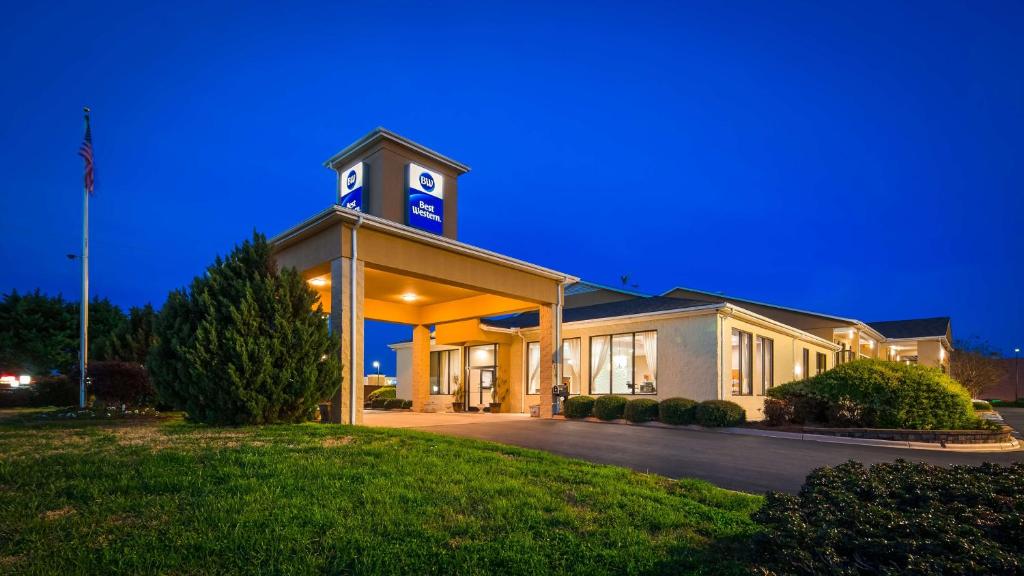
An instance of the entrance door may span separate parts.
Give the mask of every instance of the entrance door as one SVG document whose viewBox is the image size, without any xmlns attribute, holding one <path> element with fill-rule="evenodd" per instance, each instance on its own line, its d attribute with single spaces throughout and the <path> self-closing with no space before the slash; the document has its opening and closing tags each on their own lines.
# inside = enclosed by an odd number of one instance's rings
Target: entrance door
<svg viewBox="0 0 1024 576">
<path fill-rule="evenodd" d="M 481 408 L 488 406 L 492 400 L 492 391 L 495 384 L 496 374 L 496 358 L 497 344 L 490 345 L 474 346 L 468 347 L 468 367 L 467 406 Z"/>
</svg>

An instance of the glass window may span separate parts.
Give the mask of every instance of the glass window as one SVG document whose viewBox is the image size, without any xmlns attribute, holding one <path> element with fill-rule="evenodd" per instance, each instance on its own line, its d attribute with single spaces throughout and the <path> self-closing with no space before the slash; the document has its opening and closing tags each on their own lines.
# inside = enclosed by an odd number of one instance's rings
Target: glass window
<svg viewBox="0 0 1024 576">
<path fill-rule="evenodd" d="M 758 335 L 755 339 L 754 362 L 754 376 L 758 379 L 762 394 L 774 385 L 774 359 L 773 340 Z"/>
<path fill-rule="evenodd" d="M 591 383 L 590 390 L 592 394 L 606 394 L 610 392 L 611 386 L 611 372 L 610 368 L 611 344 L 611 336 L 597 336 L 590 339 L 591 351 L 590 357 L 591 367 Z"/>
<path fill-rule="evenodd" d="M 457 350 L 443 350 L 430 352 L 430 395 L 444 395 L 451 394 L 455 387 L 455 382 L 459 375 L 459 354 Z"/>
<path fill-rule="evenodd" d="M 591 337 L 591 377 L 590 394 L 656 394 L 657 338 L 656 330 L 645 332 L 618 334 Z"/>
<path fill-rule="evenodd" d="M 816 355 L 816 374 L 820 374 L 827 370 L 827 354 L 819 352 Z"/>
<path fill-rule="evenodd" d="M 805 348 L 802 351 L 802 361 L 801 366 L 804 378 L 810 377 L 810 355 L 809 349 Z"/>
<path fill-rule="evenodd" d="M 752 336 L 749 332 L 732 329 L 732 368 L 731 375 L 733 395 L 752 395 L 752 356 L 751 352 Z"/>
<path fill-rule="evenodd" d="M 632 334 L 622 334 L 612 336 L 612 394 L 633 394 L 633 339 Z"/>
<path fill-rule="evenodd" d="M 634 334 L 634 382 L 636 387 L 634 392 L 638 394 L 655 394 L 657 390 L 657 331 L 647 331 Z"/>
<path fill-rule="evenodd" d="M 528 383 L 527 394 L 535 394 L 539 393 L 540 346 L 540 342 L 531 342 L 527 344 L 528 370 Z"/>
<path fill-rule="evenodd" d="M 580 364 L 581 344 L 581 338 L 563 339 L 563 349 L 562 358 L 563 364 L 562 373 L 563 381 L 568 387 L 569 393 L 572 395 L 580 394 L 580 380 L 581 368 Z"/>
</svg>

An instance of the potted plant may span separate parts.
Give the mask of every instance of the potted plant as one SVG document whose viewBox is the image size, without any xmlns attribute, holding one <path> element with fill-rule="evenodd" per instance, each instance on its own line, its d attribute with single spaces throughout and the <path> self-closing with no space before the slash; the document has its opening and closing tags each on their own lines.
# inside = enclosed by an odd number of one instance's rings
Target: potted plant
<svg viewBox="0 0 1024 576">
<path fill-rule="evenodd" d="M 455 385 L 454 390 L 452 394 L 454 398 L 452 406 L 454 412 L 465 412 L 464 390 L 462 385 L 461 378 L 456 374 L 452 379 Z"/>
<path fill-rule="evenodd" d="M 500 377 L 496 379 L 494 386 L 491 389 L 490 413 L 496 413 L 501 411 L 502 401 L 506 391 L 508 382 L 508 378 Z"/>
</svg>

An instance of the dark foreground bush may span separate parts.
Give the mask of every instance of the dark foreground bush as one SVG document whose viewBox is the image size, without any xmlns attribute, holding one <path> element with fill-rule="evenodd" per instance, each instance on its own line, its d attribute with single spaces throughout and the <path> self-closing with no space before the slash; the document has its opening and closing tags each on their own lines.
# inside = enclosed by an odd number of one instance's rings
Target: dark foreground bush
<svg viewBox="0 0 1024 576">
<path fill-rule="evenodd" d="M 623 418 L 627 399 L 620 396 L 608 395 L 606 396 L 600 396 L 595 400 L 593 410 L 593 415 L 599 419 L 604 420 L 613 420 Z"/>
<path fill-rule="evenodd" d="M 708 427 L 722 427 L 735 426 L 744 422 L 745 418 L 745 410 L 737 404 L 729 401 L 719 400 L 709 400 L 700 403 L 695 408 L 694 417 L 697 424 Z"/>
<path fill-rule="evenodd" d="M 990 411 L 993 409 L 992 404 L 986 401 L 978 400 L 972 402 L 973 408 L 977 411 Z"/>
<path fill-rule="evenodd" d="M 663 400 L 659 403 L 658 416 L 659 421 L 663 423 L 675 425 L 688 425 L 694 423 L 694 414 L 697 402 L 687 398 L 675 397 Z"/>
<path fill-rule="evenodd" d="M 160 313 L 155 326 L 157 341 L 147 363 L 162 401 L 186 412 L 190 419 L 213 424 L 263 424 L 305 421 L 318 402 L 331 396 L 340 384 L 340 372 L 337 335 L 330 335 L 317 294 L 294 268 L 277 269 L 269 242 L 261 235 L 255 233 L 251 241 L 246 241 L 225 258 L 219 258 L 187 288 L 172 292 Z"/>
<path fill-rule="evenodd" d="M 385 410 L 401 409 L 405 408 L 405 404 L 407 401 L 403 399 L 393 398 L 389 399 L 385 399 L 384 406 L 383 406 Z"/>
<path fill-rule="evenodd" d="M 100 361 L 89 363 L 88 368 L 91 385 L 89 391 L 96 399 L 108 403 L 124 404 L 133 407 L 150 406 L 154 405 L 156 398 L 156 390 L 152 384 L 148 371 L 141 365 L 136 363 L 112 361 L 108 362 Z"/>
<path fill-rule="evenodd" d="M 393 399 L 397 397 L 397 388 L 394 386 L 385 386 L 375 390 L 368 395 L 366 399 L 368 401 L 372 401 L 376 399 Z"/>
<path fill-rule="evenodd" d="M 623 415 L 626 420 L 637 423 L 656 420 L 658 416 L 658 401 L 648 398 L 639 398 L 630 400 L 626 404 Z"/>
<path fill-rule="evenodd" d="M 975 429 L 981 426 L 972 406 L 969 393 L 957 382 L 937 369 L 881 360 L 865 359 L 844 364 L 809 379 L 782 384 L 768 391 L 770 397 L 789 401 L 794 409 L 793 422 L 800 424 L 806 423 L 827 424 L 832 426 L 916 429 Z"/>
<path fill-rule="evenodd" d="M 584 418 L 592 415 L 595 399 L 590 396 L 583 395 L 569 397 L 564 404 L 563 411 L 566 418 Z"/>
<path fill-rule="evenodd" d="M 764 529 L 754 540 L 757 567 L 778 574 L 821 575 L 901 574 L 905 575 L 960 574 L 1024 575 L 1024 462 L 1005 467 L 994 465 L 943 467 L 899 461 L 867 467 L 855 462 L 812 471 L 798 496 L 769 493 L 762 508 L 752 516 Z"/>
<path fill-rule="evenodd" d="M 394 399 L 380 398 L 376 398 L 370 402 L 372 409 L 385 409 L 387 403 Z"/>
</svg>

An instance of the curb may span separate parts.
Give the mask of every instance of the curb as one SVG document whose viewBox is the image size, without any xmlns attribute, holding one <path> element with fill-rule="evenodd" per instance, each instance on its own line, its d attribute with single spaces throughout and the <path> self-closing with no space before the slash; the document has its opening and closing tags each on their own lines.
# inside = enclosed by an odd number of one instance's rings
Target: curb
<svg viewBox="0 0 1024 576">
<path fill-rule="evenodd" d="M 708 428 L 696 425 L 671 425 L 658 422 L 633 423 L 622 419 L 609 421 L 602 420 L 592 417 L 573 419 L 568 419 L 561 415 L 552 416 L 554 420 L 587 422 L 592 423 L 706 432 L 715 433 L 778 438 L 826 443 L 937 451 L 976 452 L 980 453 L 1012 451 L 1021 450 L 1021 444 L 1015 439 L 1009 442 L 994 444 L 947 444 L 856 438 L 803 433 L 732 427 L 722 428 Z"/>
</svg>

